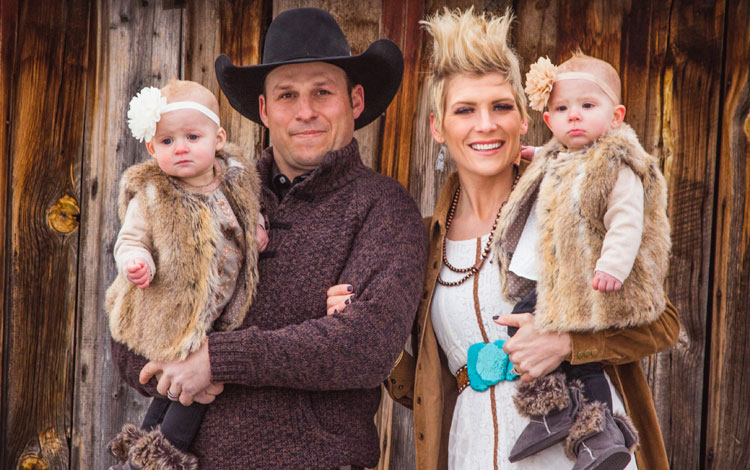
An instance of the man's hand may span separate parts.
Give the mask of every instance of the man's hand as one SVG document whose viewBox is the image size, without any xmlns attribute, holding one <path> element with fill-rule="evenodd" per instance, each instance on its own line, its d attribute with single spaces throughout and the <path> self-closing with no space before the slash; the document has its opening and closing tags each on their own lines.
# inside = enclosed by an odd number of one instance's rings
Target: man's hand
<svg viewBox="0 0 750 470">
<path fill-rule="evenodd" d="M 566 333 L 559 334 L 555 333 L 543 334 L 538 333 L 534 325 L 534 315 L 527 313 L 521 314 L 509 314 L 501 315 L 494 321 L 498 324 L 506 326 L 514 326 L 519 328 L 515 335 L 505 342 L 503 349 L 509 356 L 510 361 L 520 373 L 522 382 L 527 382 L 543 376 L 555 369 L 567 356 L 570 352 L 571 348 L 570 336 Z"/>
<path fill-rule="evenodd" d="M 140 372 L 139 378 L 140 384 L 146 384 L 154 375 L 158 380 L 157 390 L 160 394 L 171 397 L 179 397 L 179 402 L 188 407 L 194 400 L 203 403 L 209 403 L 224 389 L 222 384 L 212 384 L 207 340 L 195 351 L 189 355 L 182 361 L 152 361 L 147 363 Z"/>
<path fill-rule="evenodd" d="M 342 311 L 345 307 L 351 303 L 354 297 L 352 286 L 347 284 L 339 284 L 328 289 L 327 294 L 327 315 L 331 315 Z"/>
<path fill-rule="evenodd" d="M 601 292 L 610 292 L 619 290 L 622 286 L 622 282 L 610 275 L 602 271 L 596 270 L 595 275 L 592 281 L 592 288 Z"/>
<path fill-rule="evenodd" d="M 144 289 L 150 285 L 150 276 L 151 274 L 150 269 L 146 262 L 143 258 L 134 258 L 127 263 L 126 268 L 126 278 L 139 288 Z"/>
</svg>

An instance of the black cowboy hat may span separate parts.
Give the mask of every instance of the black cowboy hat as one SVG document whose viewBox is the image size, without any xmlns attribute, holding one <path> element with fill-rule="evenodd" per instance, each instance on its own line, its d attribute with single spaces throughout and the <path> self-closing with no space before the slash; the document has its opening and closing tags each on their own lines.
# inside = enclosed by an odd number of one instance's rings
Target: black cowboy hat
<svg viewBox="0 0 750 470">
<path fill-rule="evenodd" d="M 364 87 L 365 109 L 355 121 L 355 129 L 359 129 L 377 118 L 388 106 L 398 90 L 403 74 L 403 57 L 397 45 L 388 39 L 381 39 L 372 43 L 364 53 L 352 57 L 348 43 L 340 27 L 328 12 L 315 8 L 299 8 L 281 12 L 269 26 L 264 47 L 262 64 L 251 66 L 234 66 L 226 55 L 222 54 L 214 62 L 219 85 L 233 107 L 243 115 L 256 123 L 263 124 L 260 118 L 258 97 L 263 91 L 265 77 L 272 69 L 283 65 L 313 62 L 324 62 L 332 64 L 344 70 L 354 84 L 360 84 Z"/>
</svg>

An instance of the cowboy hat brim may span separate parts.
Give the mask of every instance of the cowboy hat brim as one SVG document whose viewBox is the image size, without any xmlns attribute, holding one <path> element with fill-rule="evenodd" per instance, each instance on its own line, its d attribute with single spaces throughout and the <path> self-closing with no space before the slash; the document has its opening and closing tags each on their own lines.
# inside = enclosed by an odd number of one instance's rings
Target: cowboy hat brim
<svg viewBox="0 0 750 470">
<path fill-rule="evenodd" d="M 354 84 L 360 84 L 364 88 L 365 108 L 360 116 L 355 121 L 355 129 L 359 129 L 373 121 L 385 111 L 395 95 L 401 83 L 404 67 L 403 58 L 397 45 L 388 39 L 381 39 L 372 43 L 366 51 L 356 56 L 326 57 L 311 57 L 251 66 L 235 66 L 225 54 L 221 54 L 215 61 L 215 68 L 218 82 L 233 108 L 249 119 L 262 125 L 260 117 L 258 96 L 262 94 L 266 75 L 274 68 L 285 65 L 315 62 L 326 62 L 341 68 L 346 72 Z"/>
</svg>

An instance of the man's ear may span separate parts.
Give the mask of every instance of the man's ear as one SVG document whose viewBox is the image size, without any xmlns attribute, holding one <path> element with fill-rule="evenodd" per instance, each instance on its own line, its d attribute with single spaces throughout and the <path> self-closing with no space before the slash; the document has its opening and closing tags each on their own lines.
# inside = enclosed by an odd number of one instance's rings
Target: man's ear
<svg viewBox="0 0 750 470">
<path fill-rule="evenodd" d="M 623 121 L 626 113 L 626 109 L 624 105 L 617 105 L 614 109 L 612 124 L 612 128 L 617 128 Z"/>
<path fill-rule="evenodd" d="M 266 105 L 266 100 L 264 94 L 260 94 L 258 98 L 259 102 L 259 112 L 261 120 L 265 126 L 266 127 L 268 128 L 268 119 Z"/>
<path fill-rule="evenodd" d="M 227 138 L 225 129 L 223 127 L 219 127 L 217 131 L 217 141 L 215 151 L 219 151 L 223 149 L 226 143 Z"/>
<path fill-rule="evenodd" d="M 365 106 L 364 95 L 364 90 L 362 86 L 358 84 L 352 88 L 351 99 L 354 120 L 358 118 L 364 110 Z"/>
<path fill-rule="evenodd" d="M 148 152 L 151 156 L 154 156 L 155 152 L 154 145 L 153 147 L 152 141 L 150 141 L 146 143 L 146 147 Z"/>
<path fill-rule="evenodd" d="M 435 118 L 434 113 L 430 113 L 430 130 L 433 137 L 436 142 L 442 145 L 445 141 L 441 131 L 435 127 Z"/>
</svg>

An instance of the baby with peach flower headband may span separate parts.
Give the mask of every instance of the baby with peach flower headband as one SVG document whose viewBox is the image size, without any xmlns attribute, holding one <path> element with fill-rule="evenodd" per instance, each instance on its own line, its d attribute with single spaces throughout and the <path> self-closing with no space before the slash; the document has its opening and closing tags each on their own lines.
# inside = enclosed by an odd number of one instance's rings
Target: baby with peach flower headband
<svg viewBox="0 0 750 470">
<path fill-rule="evenodd" d="M 604 61 L 577 52 L 557 67 L 545 56 L 529 67 L 525 89 L 531 108 L 540 112 L 555 138 L 533 152 L 533 161 L 523 174 L 504 211 L 514 214 L 532 194 L 536 205 L 523 230 L 528 242 L 518 245 L 510 259 L 499 246 L 501 270 L 535 282 L 536 289 L 519 300 L 512 312 L 534 312 L 536 330 L 546 333 L 600 331 L 652 323 L 664 309 L 666 300 L 663 288 L 669 259 L 669 224 L 666 212 L 666 185 L 655 158 L 645 152 L 632 128 L 623 122 L 626 110 L 620 101 L 621 82 L 614 67 Z M 601 362 L 567 364 L 563 371 L 566 381 L 582 384 L 580 402 L 571 399 L 564 410 L 552 402 L 546 385 L 522 384 L 517 393 L 516 406 L 531 419 L 508 455 L 512 463 L 529 457 L 564 439 L 577 468 L 632 469 L 631 455 L 637 444 L 637 435 L 626 416 L 615 414 L 611 392 Z M 500 224 L 498 240 L 506 239 L 510 224 Z M 579 404 L 578 414 L 590 418 L 573 421 L 567 418 Z M 580 431 L 595 419 L 599 425 Z"/>
</svg>

